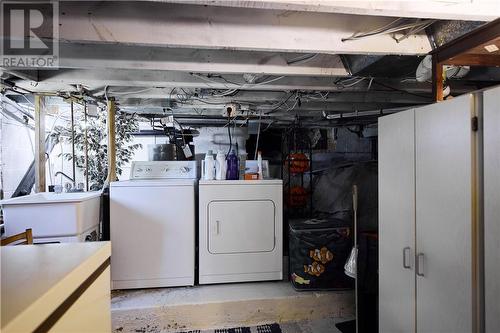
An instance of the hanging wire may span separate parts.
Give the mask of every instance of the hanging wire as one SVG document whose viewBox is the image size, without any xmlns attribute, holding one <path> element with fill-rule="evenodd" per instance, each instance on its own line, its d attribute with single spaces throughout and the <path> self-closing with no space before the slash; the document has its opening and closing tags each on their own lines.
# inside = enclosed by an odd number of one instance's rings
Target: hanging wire
<svg viewBox="0 0 500 333">
<path fill-rule="evenodd" d="M 408 23 L 408 19 L 404 18 L 399 18 L 395 20 L 382 27 L 366 32 L 355 33 L 351 36 L 346 38 L 341 38 L 342 42 L 356 40 L 379 35 L 395 33 L 401 31 L 407 30 L 411 30 L 398 39 L 395 38 L 397 42 L 398 42 L 406 38 L 412 33 L 416 33 L 426 28 L 438 20 L 417 20 L 416 22 L 412 22 Z"/>
</svg>

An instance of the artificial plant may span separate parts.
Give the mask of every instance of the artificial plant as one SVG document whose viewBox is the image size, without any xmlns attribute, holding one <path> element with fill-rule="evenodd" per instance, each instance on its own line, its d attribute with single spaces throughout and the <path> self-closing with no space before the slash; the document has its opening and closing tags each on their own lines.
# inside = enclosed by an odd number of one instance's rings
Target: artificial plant
<svg viewBox="0 0 500 333">
<path fill-rule="evenodd" d="M 101 190 L 106 179 L 108 170 L 107 149 L 107 137 L 106 116 L 106 112 L 99 112 L 96 117 L 88 117 L 87 124 L 82 120 L 75 124 L 75 150 L 76 166 L 82 170 L 86 176 L 85 163 L 85 126 L 87 129 L 88 169 L 89 183 L 89 190 Z M 116 171 L 117 175 L 121 175 L 123 166 L 130 162 L 136 150 L 143 146 L 140 144 L 132 144 L 133 138 L 132 133 L 138 131 L 139 127 L 137 115 L 118 111 L 115 116 L 116 144 Z M 70 145 L 72 143 L 71 128 L 58 131 Z M 63 157 L 70 161 L 73 159 L 72 153 L 64 153 Z"/>
</svg>

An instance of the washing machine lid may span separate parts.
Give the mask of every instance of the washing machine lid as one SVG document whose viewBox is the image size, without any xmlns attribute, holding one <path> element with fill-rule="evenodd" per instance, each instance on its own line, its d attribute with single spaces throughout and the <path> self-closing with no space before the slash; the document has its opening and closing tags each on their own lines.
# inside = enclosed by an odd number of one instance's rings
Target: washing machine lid
<svg viewBox="0 0 500 333">
<path fill-rule="evenodd" d="M 149 179 L 147 180 L 131 180 L 112 182 L 111 181 L 110 186 L 114 188 L 123 187 L 154 187 L 177 186 L 195 186 L 197 181 L 198 180 L 192 179 Z"/>
<path fill-rule="evenodd" d="M 204 180 L 200 179 L 199 184 L 202 185 L 282 185 L 283 181 L 280 179 L 275 179 L 253 180 Z"/>
</svg>

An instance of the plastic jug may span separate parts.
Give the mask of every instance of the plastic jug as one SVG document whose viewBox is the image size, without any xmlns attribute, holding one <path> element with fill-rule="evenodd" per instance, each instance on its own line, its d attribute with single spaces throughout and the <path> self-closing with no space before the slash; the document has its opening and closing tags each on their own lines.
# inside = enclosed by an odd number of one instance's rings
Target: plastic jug
<svg viewBox="0 0 500 333">
<path fill-rule="evenodd" d="M 213 154 L 211 150 L 208 150 L 204 160 L 202 162 L 202 178 L 206 180 L 211 180 L 215 179 L 215 161 L 213 157 Z"/>
<path fill-rule="evenodd" d="M 219 151 L 216 156 L 216 160 L 215 164 L 216 172 L 215 179 L 218 180 L 225 180 L 227 171 L 226 158 L 225 154 L 223 152 Z"/>
</svg>

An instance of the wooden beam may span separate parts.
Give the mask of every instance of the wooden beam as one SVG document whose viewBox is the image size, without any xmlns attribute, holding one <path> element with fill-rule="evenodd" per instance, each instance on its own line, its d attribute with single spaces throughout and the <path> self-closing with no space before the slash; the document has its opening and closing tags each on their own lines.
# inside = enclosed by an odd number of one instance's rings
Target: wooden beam
<svg viewBox="0 0 500 333">
<path fill-rule="evenodd" d="M 116 173 L 116 145 L 115 138 L 116 140 L 115 119 L 116 107 L 114 99 L 109 99 L 107 103 L 107 129 L 108 131 L 107 135 L 108 141 L 108 172 L 107 181 L 110 182 L 117 180 Z"/>
<path fill-rule="evenodd" d="M 444 61 L 444 63 L 448 65 L 465 66 L 485 66 L 500 67 L 500 54 L 497 55 L 493 54 L 469 54 L 465 53 L 467 54 L 462 54 Z"/>
<path fill-rule="evenodd" d="M 40 95 L 35 95 L 35 163 L 35 192 L 45 192 L 46 190 L 45 166 L 46 162 L 45 139 L 45 116 L 46 112 L 44 100 L 44 97 Z"/>
<path fill-rule="evenodd" d="M 67 42 L 84 43 L 105 43 L 144 46 L 154 46 L 195 49 L 256 51 L 334 54 L 376 54 L 425 55 L 431 50 L 430 42 L 424 33 L 412 34 L 410 38 L 397 42 L 388 34 L 375 35 L 365 39 L 343 42 L 342 39 L 357 33 L 375 30 L 392 22 L 394 18 L 379 16 L 365 16 L 325 13 L 307 13 L 290 10 L 278 10 L 246 9 L 192 5 L 181 5 L 156 1 L 138 2 L 129 0 L 124 7 L 120 2 L 100 1 L 97 6 L 95 1 L 60 1 L 60 11 L 65 13 L 59 17 L 60 28 L 59 38 Z M 37 37 L 41 38 L 53 38 L 42 30 Z"/>
<path fill-rule="evenodd" d="M 462 54 L 478 46 L 488 42 L 500 36 L 500 18 L 499 18 L 472 31 L 440 47 L 432 51 L 431 54 L 436 55 L 438 62 L 443 63 L 452 58 Z"/>
<path fill-rule="evenodd" d="M 442 101 L 443 99 L 443 64 L 438 62 L 437 59 L 436 55 L 434 54 L 432 58 L 432 94 L 436 102 L 438 101 Z"/>
</svg>

